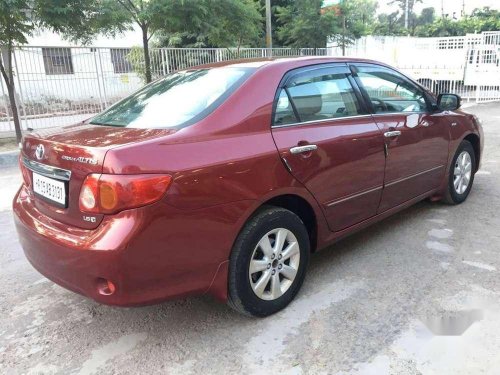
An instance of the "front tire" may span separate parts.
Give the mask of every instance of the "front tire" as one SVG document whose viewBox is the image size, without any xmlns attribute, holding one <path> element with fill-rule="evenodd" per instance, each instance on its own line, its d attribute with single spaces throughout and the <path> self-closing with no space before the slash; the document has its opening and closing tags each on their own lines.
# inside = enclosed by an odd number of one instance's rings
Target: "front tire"
<svg viewBox="0 0 500 375">
<path fill-rule="evenodd" d="M 474 149 L 469 141 L 463 140 L 460 144 L 452 160 L 449 173 L 447 191 L 443 200 L 449 204 L 455 205 L 464 202 L 467 198 L 471 190 L 473 184 L 475 171 L 476 171 L 476 161 Z"/>
<path fill-rule="evenodd" d="M 309 236 L 305 226 L 301 219 L 291 211 L 282 208 L 269 206 L 263 208 L 248 221 L 237 238 L 230 257 L 228 288 L 229 292 L 228 305 L 237 311 L 246 315 L 264 317 L 273 314 L 287 306 L 293 299 L 298 292 L 304 280 L 310 252 Z"/>
</svg>

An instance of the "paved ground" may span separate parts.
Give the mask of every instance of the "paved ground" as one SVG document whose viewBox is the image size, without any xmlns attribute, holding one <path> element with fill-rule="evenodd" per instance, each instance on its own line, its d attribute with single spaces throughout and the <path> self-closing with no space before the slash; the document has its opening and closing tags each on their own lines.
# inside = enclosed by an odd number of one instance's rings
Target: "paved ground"
<svg viewBox="0 0 500 375">
<path fill-rule="evenodd" d="M 127 309 L 102 306 L 65 290 L 44 279 L 25 260 L 14 233 L 9 201 L 21 179 L 15 170 L 2 171 L 0 178 L 0 373 L 122 373 L 129 374 L 144 373 L 197 374 L 218 373 L 345 374 L 499 374 L 500 360 L 500 104 L 470 108 L 483 117 L 487 140 L 483 166 L 468 201 L 462 205 L 453 207 L 423 202 L 352 237 L 313 257 L 306 282 L 296 301 L 287 309 L 270 318 L 260 320 L 243 317 L 207 297 L 171 302 L 151 307 Z"/>
</svg>

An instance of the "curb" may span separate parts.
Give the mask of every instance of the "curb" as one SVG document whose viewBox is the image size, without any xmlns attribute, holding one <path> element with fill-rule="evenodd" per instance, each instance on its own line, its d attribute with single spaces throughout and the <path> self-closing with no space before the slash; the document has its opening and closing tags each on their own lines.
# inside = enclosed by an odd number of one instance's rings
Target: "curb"
<svg viewBox="0 0 500 375">
<path fill-rule="evenodd" d="M 16 151 L 0 152 L 0 168 L 10 167 L 15 166 L 18 164 L 19 152 L 18 150 L 14 150 Z"/>
</svg>

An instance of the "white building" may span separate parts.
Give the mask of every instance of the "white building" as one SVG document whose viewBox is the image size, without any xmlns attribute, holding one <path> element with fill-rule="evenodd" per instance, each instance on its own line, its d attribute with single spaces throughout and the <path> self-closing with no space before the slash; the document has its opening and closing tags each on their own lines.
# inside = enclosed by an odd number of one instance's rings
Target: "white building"
<svg viewBox="0 0 500 375">
<path fill-rule="evenodd" d="M 139 87 L 142 83 L 138 76 L 133 72 L 131 64 L 126 59 L 132 46 L 141 46 L 141 35 L 139 30 L 132 30 L 114 38 L 99 36 L 91 43 L 93 47 L 83 47 L 65 40 L 58 35 L 50 32 L 42 32 L 30 38 L 26 47 L 17 51 L 15 55 L 15 66 L 24 100 L 54 99 L 61 98 L 69 100 L 87 100 L 100 97 L 104 100 L 111 100 L 131 91 L 130 86 Z"/>
</svg>

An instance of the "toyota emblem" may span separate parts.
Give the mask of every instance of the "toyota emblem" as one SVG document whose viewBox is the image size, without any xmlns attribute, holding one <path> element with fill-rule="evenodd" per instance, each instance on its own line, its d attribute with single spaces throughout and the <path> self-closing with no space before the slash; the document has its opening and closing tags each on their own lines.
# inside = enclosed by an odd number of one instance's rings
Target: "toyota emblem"
<svg viewBox="0 0 500 375">
<path fill-rule="evenodd" d="M 44 154 L 44 146 L 41 144 L 39 144 L 36 148 L 35 155 L 38 160 L 41 160 L 43 158 Z"/>
</svg>

